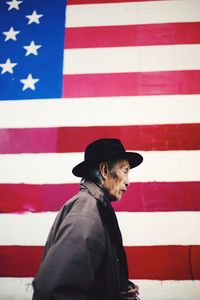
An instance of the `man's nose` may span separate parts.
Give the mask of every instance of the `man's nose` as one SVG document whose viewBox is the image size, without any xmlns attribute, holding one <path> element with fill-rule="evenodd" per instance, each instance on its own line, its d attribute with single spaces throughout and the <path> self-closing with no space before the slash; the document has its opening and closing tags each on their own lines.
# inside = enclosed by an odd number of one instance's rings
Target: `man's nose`
<svg viewBox="0 0 200 300">
<path fill-rule="evenodd" d="M 128 187 L 130 183 L 129 181 L 129 177 L 127 176 L 126 175 L 125 182 L 125 186 Z"/>
</svg>

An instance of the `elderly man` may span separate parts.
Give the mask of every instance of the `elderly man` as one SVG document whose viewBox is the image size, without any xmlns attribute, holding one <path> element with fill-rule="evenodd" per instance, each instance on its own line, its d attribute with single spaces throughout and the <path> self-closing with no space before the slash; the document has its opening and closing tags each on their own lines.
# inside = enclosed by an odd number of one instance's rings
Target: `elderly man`
<svg viewBox="0 0 200 300">
<path fill-rule="evenodd" d="M 74 175 L 82 178 L 79 193 L 67 201 L 59 213 L 52 227 L 47 240 L 43 257 L 39 270 L 33 282 L 34 292 L 33 299 L 42 300 L 102 300 L 137 299 L 138 289 L 135 285 L 128 280 L 128 270 L 125 252 L 123 247 L 121 235 L 116 216 L 111 204 L 112 201 L 119 201 L 126 191 L 129 184 L 129 170 L 141 164 L 143 159 L 140 154 L 133 152 L 126 152 L 120 141 L 116 139 L 101 139 L 95 141 L 88 145 L 85 151 L 85 160 L 72 169 Z"/>
</svg>

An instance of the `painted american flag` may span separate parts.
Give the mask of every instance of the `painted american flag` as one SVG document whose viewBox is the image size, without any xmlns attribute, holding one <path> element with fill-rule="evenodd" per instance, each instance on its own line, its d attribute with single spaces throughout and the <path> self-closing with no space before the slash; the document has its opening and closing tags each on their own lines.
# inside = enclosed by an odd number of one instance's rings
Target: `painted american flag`
<svg viewBox="0 0 200 300">
<path fill-rule="evenodd" d="M 200 0 L 145 0 L 76 0 L 38 1 L 1 0 L 0 5 L 0 100 L 0 220 L 0 299 L 31 299 L 32 290 L 30 284 L 37 270 L 46 238 L 57 211 L 79 189 L 78 180 L 71 173 L 72 167 L 82 160 L 85 146 L 94 139 L 105 137 L 115 137 L 120 139 L 128 150 L 139 151 L 144 157 L 144 163 L 130 173 L 131 184 L 127 193 L 122 200 L 114 205 L 122 232 L 129 263 L 130 276 L 140 287 L 142 300 L 196 300 L 200 298 L 200 182 L 200 4 Z"/>
</svg>

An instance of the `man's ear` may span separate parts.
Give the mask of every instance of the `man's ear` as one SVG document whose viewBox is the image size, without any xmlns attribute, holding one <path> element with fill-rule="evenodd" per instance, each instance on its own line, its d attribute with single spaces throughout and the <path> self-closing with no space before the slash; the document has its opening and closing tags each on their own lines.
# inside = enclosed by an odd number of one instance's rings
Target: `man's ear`
<svg viewBox="0 0 200 300">
<path fill-rule="evenodd" d="M 99 166 L 99 168 L 101 175 L 104 180 L 107 179 L 109 172 L 108 168 L 108 164 L 105 162 L 101 162 Z"/>
</svg>

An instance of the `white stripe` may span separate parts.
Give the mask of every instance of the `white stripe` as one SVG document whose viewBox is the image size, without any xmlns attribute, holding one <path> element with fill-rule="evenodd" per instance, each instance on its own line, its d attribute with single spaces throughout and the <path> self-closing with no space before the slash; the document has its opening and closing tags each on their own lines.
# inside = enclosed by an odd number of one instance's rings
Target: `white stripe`
<svg viewBox="0 0 200 300">
<path fill-rule="evenodd" d="M 124 212 L 118 212 L 117 215 L 123 238 L 123 242 L 125 246 L 139 246 L 162 245 L 200 245 L 200 237 L 199 233 L 200 223 L 200 212 L 146 212 L 142 213 Z M 56 214 L 55 212 L 49 212 L 47 213 L 33 213 L 35 214 L 28 213 L 19 215 L 17 214 L 0 214 L 0 245 L 44 245 L 48 235 L 51 226 L 55 218 Z"/>
<path fill-rule="evenodd" d="M 129 246 L 171 245 L 189 245 L 191 244 L 200 245 L 200 238 L 199 234 L 200 222 L 200 212 L 157 212 L 149 213 L 151 212 L 139 213 L 121 212 L 116 214 L 117 215 L 122 234 L 123 240 L 124 245 Z"/>
<path fill-rule="evenodd" d="M 0 128 L 28 128 L 39 127 L 74 126 L 130 125 L 167 124 L 190 123 L 200 123 L 200 95 L 172 95 L 170 96 L 158 96 L 118 97 L 84 98 L 62 99 L 42 100 L 0 101 Z"/>
<path fill-rule="evenodd" d="M 49 153 L 45 154 L 0 154 L 0 183 L 29 183 L 33 184 L 60 183 L 75 183 L 80 181 L 80 179 L 74 176 L 71 171 L 74 166 L 82 161 L 83 161 L 83 153 Z M 131 182 L 170 181 L 200 181 L 200 169 L 197 164 L 200 160 L 200 150 L 196 150 L 194 151 L 150 151 L 144 152 L 140 151 L 144 158 L 144 162 L 138 167 L 130 171 L 129 177 Z"/>
<path fill-rule="evenodd" d="M 196 70 L 200 69 L 200 45 L 166 45 L 164 46 L 153 46 L 123 47 L 101 48 L 68 49 L 64 50 L 64 65 L 63 74 L 79 74 L 112 73 L 135 72 L 171 71 L 186 70 Z"/>
<path fill-rule="evenodd" d="M 140 24 L 161 23 L 184 22 L 191 22 L 200 21 L 200 2 L 197 0 L 185 0 L 181 1 L 158 1 L 131 3 L 123 3 L 101 4 L 75 5 L 67 6 L 66 27 L 73 27 L 96 26 L 119 25 Z"/>
<path fill-rule="evenodd" d="M 30 214 L 32 213 L 20 214 L 0 214 L 0 245 L 40 245 L 44 245 L 51 227 L 55 218 L 56 214 L 55 212 L 50 212 L 46 213 L 38 213 Z"/>
<path fill-rule="evenodd" d="M 131 280 L 137 285 L 140 287 L 140 294 L 141 300 L 199 300 L 200 298 L 200 280 L 192 281 L 188 280 L 180 281 L 168 280 L 164 281 L 152 280 L 133 280 L 135 279 Z"/>
<path fill-rule="evenodd" d="M 170 280 L 163 281 L 153 280 L 139 280 L 131 279 L 135 284 L 139 286 L 140 290 L 140 296 L 142 300 L 200 300 L 200 280 L 191 281 L 191 280 L 178 281 Z M 31 285 L 33 278 L 0 278 L 0 298 L 4 300 L 32 300 L 32 289 Z"/>
<path fill-rule="evenodd" d="M 5 300 L 31 300 L 32 298 L 32 282 L 33 278 L 0 278 L 0 299 Z"/>
</svg>

